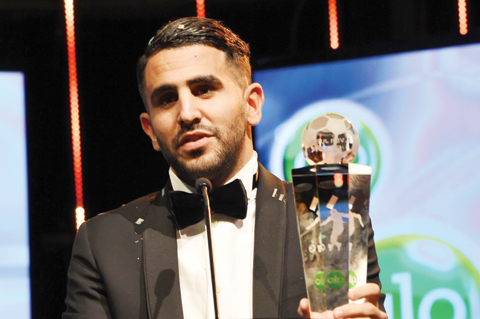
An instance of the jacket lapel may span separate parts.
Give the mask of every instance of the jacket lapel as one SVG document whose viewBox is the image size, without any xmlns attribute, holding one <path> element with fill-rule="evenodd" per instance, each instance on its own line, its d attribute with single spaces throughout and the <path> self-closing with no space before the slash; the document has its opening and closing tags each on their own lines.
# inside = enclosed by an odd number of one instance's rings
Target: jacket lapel
<svg viewBox="0 0 480 319">
<path fill-rule="evenodd" d="M 286 192 L 284 184 L 259 164 L 258 188 L 257 193 L 254 250 L 253 299 L 253 318 L 275 318 L 279 316 L 279 307 L 281 299 L 281 291 L 283 279 L 284 252 L 286 225 Z M 183 318 L 183 312 L 181 300 L 178 269 L 176 230 L 170 214 L 170 206 L 168 196 L 169 185 L 167 185 L 152 201 L 145 219 L 143 254 L 148 313 L 150 319 L 165 318 Z"/>
<path fill-rule="evenodd" d="M 150 319 L 165 318 L 183 318 L 183 314 L 180 291 L 177 253 L 176 230 L 174 225 L 171 219 L 168 194 L 169 184 L 151 200 L 152 201 L 145 219 L 144 242 L 144 249 L 143 254 L 148 313 Z"/>
<path fill-rule="evenodd" d="M 286 228 L 286 192 L 284 184 L 259 164 L 259 174 L 256 207 L 256 212 L 254 250 L 253 299 L 253 317 L 258 318 L 275 318 L 279 316 L 279 308 L 281 297 L 281 292 L 283 273 L 285 236 Z"/>
</svg>

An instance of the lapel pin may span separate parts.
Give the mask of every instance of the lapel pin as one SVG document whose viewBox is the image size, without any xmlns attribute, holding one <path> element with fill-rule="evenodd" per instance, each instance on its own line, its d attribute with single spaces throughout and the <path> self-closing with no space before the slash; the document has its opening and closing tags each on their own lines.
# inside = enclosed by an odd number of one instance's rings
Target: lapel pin
<svg viewBox="0 0 480 319">
<path fill-rule="evenodd" d="M 275 188 L 273 192 L 272 197 L 273 198 L 276 196 L 277 192 L 277 188 Z"/>
</svg>

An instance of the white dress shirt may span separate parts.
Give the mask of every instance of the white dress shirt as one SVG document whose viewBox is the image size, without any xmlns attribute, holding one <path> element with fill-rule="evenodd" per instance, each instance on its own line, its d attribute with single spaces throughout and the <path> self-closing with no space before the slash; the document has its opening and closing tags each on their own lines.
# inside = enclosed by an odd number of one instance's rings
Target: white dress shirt
<svg viewBox="0 0 480 319">
<path fill-rule="evenodd" d="M 219 318 L 252 318 L 252 293 L 253 271 L 254 237 L 256 198 L 257 188 L 252 190 L 253 180 L 258 168 L 257 156 L 255 152 L 250 160 L 228 183 L 240 178 L 245 187 L 248 199 L 247 217 L 241 220 L 220 214 L 212 214 L 212 243 L 214 255 L 219 313 Z M 214 318 L 214 312 L 207 239 L 204 220 L 177 232 L 177 251 L 182 305 L 185 319 Z M 196 192 L 194 188 L 184 183 L 170 169 L 169 173 L 173 189 L 177 191 Z"/>
</svg>

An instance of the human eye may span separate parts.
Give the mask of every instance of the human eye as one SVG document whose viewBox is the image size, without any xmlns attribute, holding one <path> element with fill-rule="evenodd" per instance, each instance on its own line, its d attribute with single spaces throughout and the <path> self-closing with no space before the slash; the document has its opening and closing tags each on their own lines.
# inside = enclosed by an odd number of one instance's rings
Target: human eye
<svg viewBox="0 0 480 319">
<path fill-rule="evenodd" d="M 204 98 L 207 98 L 212 96 L 216 90 L 216 89 L 214 86 L 210 85 L 200 85 L 195 88 L 194 88 L 192 93 L 196 96 Z"/>
<path fill-rule="evenodd" d="M 155 104 L 156 105 L 160 107 L 166 107 L 175 102 L 178 100 L 178 94 L 175 92 L 167 92 L 158 97 L 157 100 Z"/>
<path fill-rule="evenodd" d="M 200 76 L 187 82 L 190 87 L 192 95 L 198 97 L 206 99 L 214 96 L 214 94 L 222 89 L 223 85 L 221 81 L 217 77 L 210 75 L 206 76 Z"/>
</svg>

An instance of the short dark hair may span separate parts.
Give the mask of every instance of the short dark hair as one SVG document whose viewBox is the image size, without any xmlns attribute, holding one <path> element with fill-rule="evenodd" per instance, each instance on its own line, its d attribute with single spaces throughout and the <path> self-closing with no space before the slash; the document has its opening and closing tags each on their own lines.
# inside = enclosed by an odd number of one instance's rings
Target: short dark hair
<svg viewBox="0 0 480 319">
<path fill-rule="evenodd" d="M 145 70 L 149 58 L 153 55 L 163 50 L 199 44 L 209 46 L 225 52 L 227 57 L 227 61 L 233 64 L 247 80 L 247 85 L 251 83 L 250 48 L 242 39 L 219 21 L 205 18 L 189 17 L 169 22 L 156 32 L 155 36 L 150 40 L 143 55 L 139 59 L 137 65 L 137 79 L 139 91 L 143 99 L 144 80 Z"/>
</svg>

